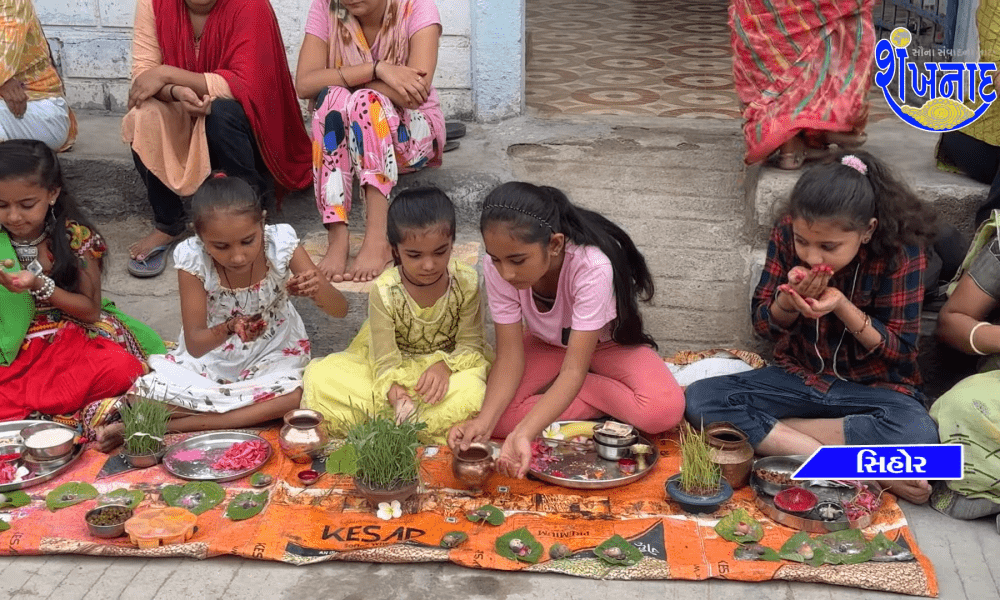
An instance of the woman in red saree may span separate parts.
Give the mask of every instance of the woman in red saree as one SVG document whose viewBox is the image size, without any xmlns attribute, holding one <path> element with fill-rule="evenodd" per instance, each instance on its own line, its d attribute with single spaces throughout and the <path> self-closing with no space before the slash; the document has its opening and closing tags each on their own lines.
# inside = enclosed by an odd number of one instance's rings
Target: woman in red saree
<svg viewBox="0 0 1000 600">
<path fill-rule="evenodd" d="M 743 106 L 747 165 L 763 161 L 777 151 L 778 167 L 797 170 L 807 158 L 825 157 L 829 144 L 836 144 L 847 150 L 864 144 L 868 109 L 867 95 L 872 81 L 876 37 L 872 19 L 873 0 L 816 0 L 810 3 L 791 0 L 734 0 L 729 9 L 734 57 L 734 82 Z"/>
<path fill-rule="evenodd" d="M 245 179 L 261 193 L 269 189 L 272 177 L 276 191 L 304 189 L 311 183 L 311 148 L 294 89 L 277 20 L 268 0 L 138 0 L 134 32 L 132 83 L 128 113 L 123 122 L 123 141 L 131 144 L 137 169 L 145 182 L 155 218 L 155 230 L 131 247 L 130 273 L 139 277 L 162 273 L 169 245 L 186 229 L 186 219 L 180 197 L 192 194 L 214 168 Z"/>
</svg>

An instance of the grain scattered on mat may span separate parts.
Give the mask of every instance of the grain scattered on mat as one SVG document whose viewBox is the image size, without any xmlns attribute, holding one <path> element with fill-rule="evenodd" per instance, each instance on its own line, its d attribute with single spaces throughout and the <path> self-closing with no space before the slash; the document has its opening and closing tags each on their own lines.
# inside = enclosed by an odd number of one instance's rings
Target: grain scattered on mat
<svg viewBox="0 0 1000 600">
<path fill-rule="evenodd" d="M 807 565 L 788 565 L 780 567 L 773 578 L 779 580 L 824 583 L 912 595 L 925 596 L 929 595 L 928 582 L 918 562 L 914 561 L 903 563 L 884 562 L 884 563 L 871 562 L 854 565 L 828 565 L 820 567 L 811 567 Z"/>
</svg>

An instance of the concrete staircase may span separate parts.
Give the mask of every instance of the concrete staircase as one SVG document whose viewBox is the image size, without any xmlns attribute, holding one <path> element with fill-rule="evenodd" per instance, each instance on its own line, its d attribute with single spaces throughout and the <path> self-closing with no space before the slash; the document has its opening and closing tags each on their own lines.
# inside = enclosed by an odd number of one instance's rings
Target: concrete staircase
<svg viewBox="0 0 1000 600">
<path fill-rule="evenodd" d="M 749 324 L 749 297 L 759 276 L 775 203 L 786 197 L 799 174 L 766 167 L 744 167 L 742 137 L 738 122 L 586 116 L 575 119 L 547 120 L 523 117 L 492 125 L 470 124 L 459 149 L 446 154 L 444 167 L 404 176 L 399 186 L 436 185 L 449 193 L 459 211 L 459 241 L 477 241 L 479 209 L 484 195 L 500 182 L 516 179 L 563 188 L 573 201 L 609 216 L 633 236 L 654 274 L 658 293 L 644 311 L 647 324 L 665 355 L 681 349 L 754 345 Z M 149 215 L 144 189 L 136 174 L 127 147 L 120 142 L 118 114 L 81 114 L 79 143 L 62 157 L 68 182 L 88 211 L 102 224 L 113 250 L 113 261 L 105 280 L 105 291 L 125 309 L 148 321 L 169 339 L 176 338 L 179 322 L 175 277 L 170 274 L 149 280 L 135 280 L 123 271 L 127 245 L 147 231 Z M 932 155 L 936 138 L 892 119 L 870 126 L 868 150 L 886 159 L 926 198 L 934 202 L 952 223 L 971 234 L 973 212 L 986 194 L 986 187 L 963 177 L 936 171 Z M 307 302 L 299 304 L 318 355 L 345 347 L 365 316 L 364 286 L 350 284 L 341 287 L 352 299 L 352 312 L 346 323 L 333 323 Z M 322 252 L 324 232 L 316 216 L 312 191 L 287 196 L 280 212 L 270 208 L 273 220 L 291 223 L 313 253 Z M 352 230 L 362 231 L 362 202 L 352 212 Z"/>
</svg>

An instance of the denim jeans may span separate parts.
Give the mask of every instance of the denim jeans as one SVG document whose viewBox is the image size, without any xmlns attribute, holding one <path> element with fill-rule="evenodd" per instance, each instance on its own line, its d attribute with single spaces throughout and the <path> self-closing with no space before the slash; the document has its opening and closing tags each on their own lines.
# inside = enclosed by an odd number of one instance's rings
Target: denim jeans
<svg viewBox="0 0 1000 600">
<path fill-rule="evenodd" d="M 845 443 L 850 445 L 915 444 L 935 444 L 939 441 L 937 427 L 920 401 L 902 393 L 840 380 L 836 381 L 826 395 L 805 384 L 800 377 L 774 365 L 757 370 L 697 381 L 686 389 L 686 418 L 696 425 L 720 421 L 730 422 L 746 433 L 752 446 L 757 447 L 779 420 L 789 418 L 843 418 Z"/>
<path fill-rule="evenodd" d="M 271 177 L 260 155 L 252 128 L 241 104 L 237 100 L 217 99 L 212 102 L 211 114 L 207 116 L 205 125 L 211 166 L 213 170 L 220 170 L 233 177 L 239 177 L 247 181 L 262 197 L 271 190 Z M 137 170 L 147 189 L 147 195 L 154 214 L 154 224 L 157 229 L 169 235 L 178 235 L 186 229 L 186 217 L 181 198 L 147 169 L 137 154 L 133 151 L 133 159 Z"/>
</svg>

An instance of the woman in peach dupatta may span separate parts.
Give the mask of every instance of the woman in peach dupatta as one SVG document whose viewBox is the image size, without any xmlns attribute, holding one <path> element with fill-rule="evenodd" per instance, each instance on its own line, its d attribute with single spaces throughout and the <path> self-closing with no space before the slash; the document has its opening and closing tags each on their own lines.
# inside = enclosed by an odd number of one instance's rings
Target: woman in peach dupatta
<svg viewBox="0 0 1000 600">
<path fill-rule="evenodd" d="M 729 9 L 734 59 L 734 82 L 743 107 L 747 165 L 763 161 L 777 151 L 778 167 L 797 170 L 807 158 L 824 158 L 831 143 L 846 149 L 856 148 L 864 143 L 869 106 L 867 98 L 873 74 L 875 34 L 872 16 L 873 0 L 816 0 L 809 2 L 790 0 L 734 0 Z"/>
<path fill-rule="evenodd" d="M 186 219 L 180 197 L 192 194 L 214 168 L 247 180 L 260 194 L 270 189 L 272 177 L 276 193 L 305 188 L 311 181 L 309 140 L 304 127 L 276 18 L 268 0 L 138 0 L 134 32 L 132 84 L 128 112 L 123 122 L 123 141 L 131 144 L 136 167 L 146 184 L 155 219 L 155 230 L 132 246 L 129 270 L 135 276 L 154 276 L 163 271 L 167 248 L 186 229 Z"/>
<path fill-rule="evenodd" d="M 393 261 L 386 235 L 387 197 L 401 173 L 440 164 L 445 141 L 445 124 L 437 92 L 432 85 L 441 31 L 440 18 L 433 0 L 313 0 L 297 67 L 296 88 L 300 98 L 314 100 L 316 109 L 312 120 L 314 185 L 317 207 L 328 230 L 328 251 L 317 267 L 332 281 L 370 281 Z M 349 244 L 347 225 L 354 177 L 358 179 L 366 202 L 365 240 L 351 267 L 347 267 Z"/>
</svg>

